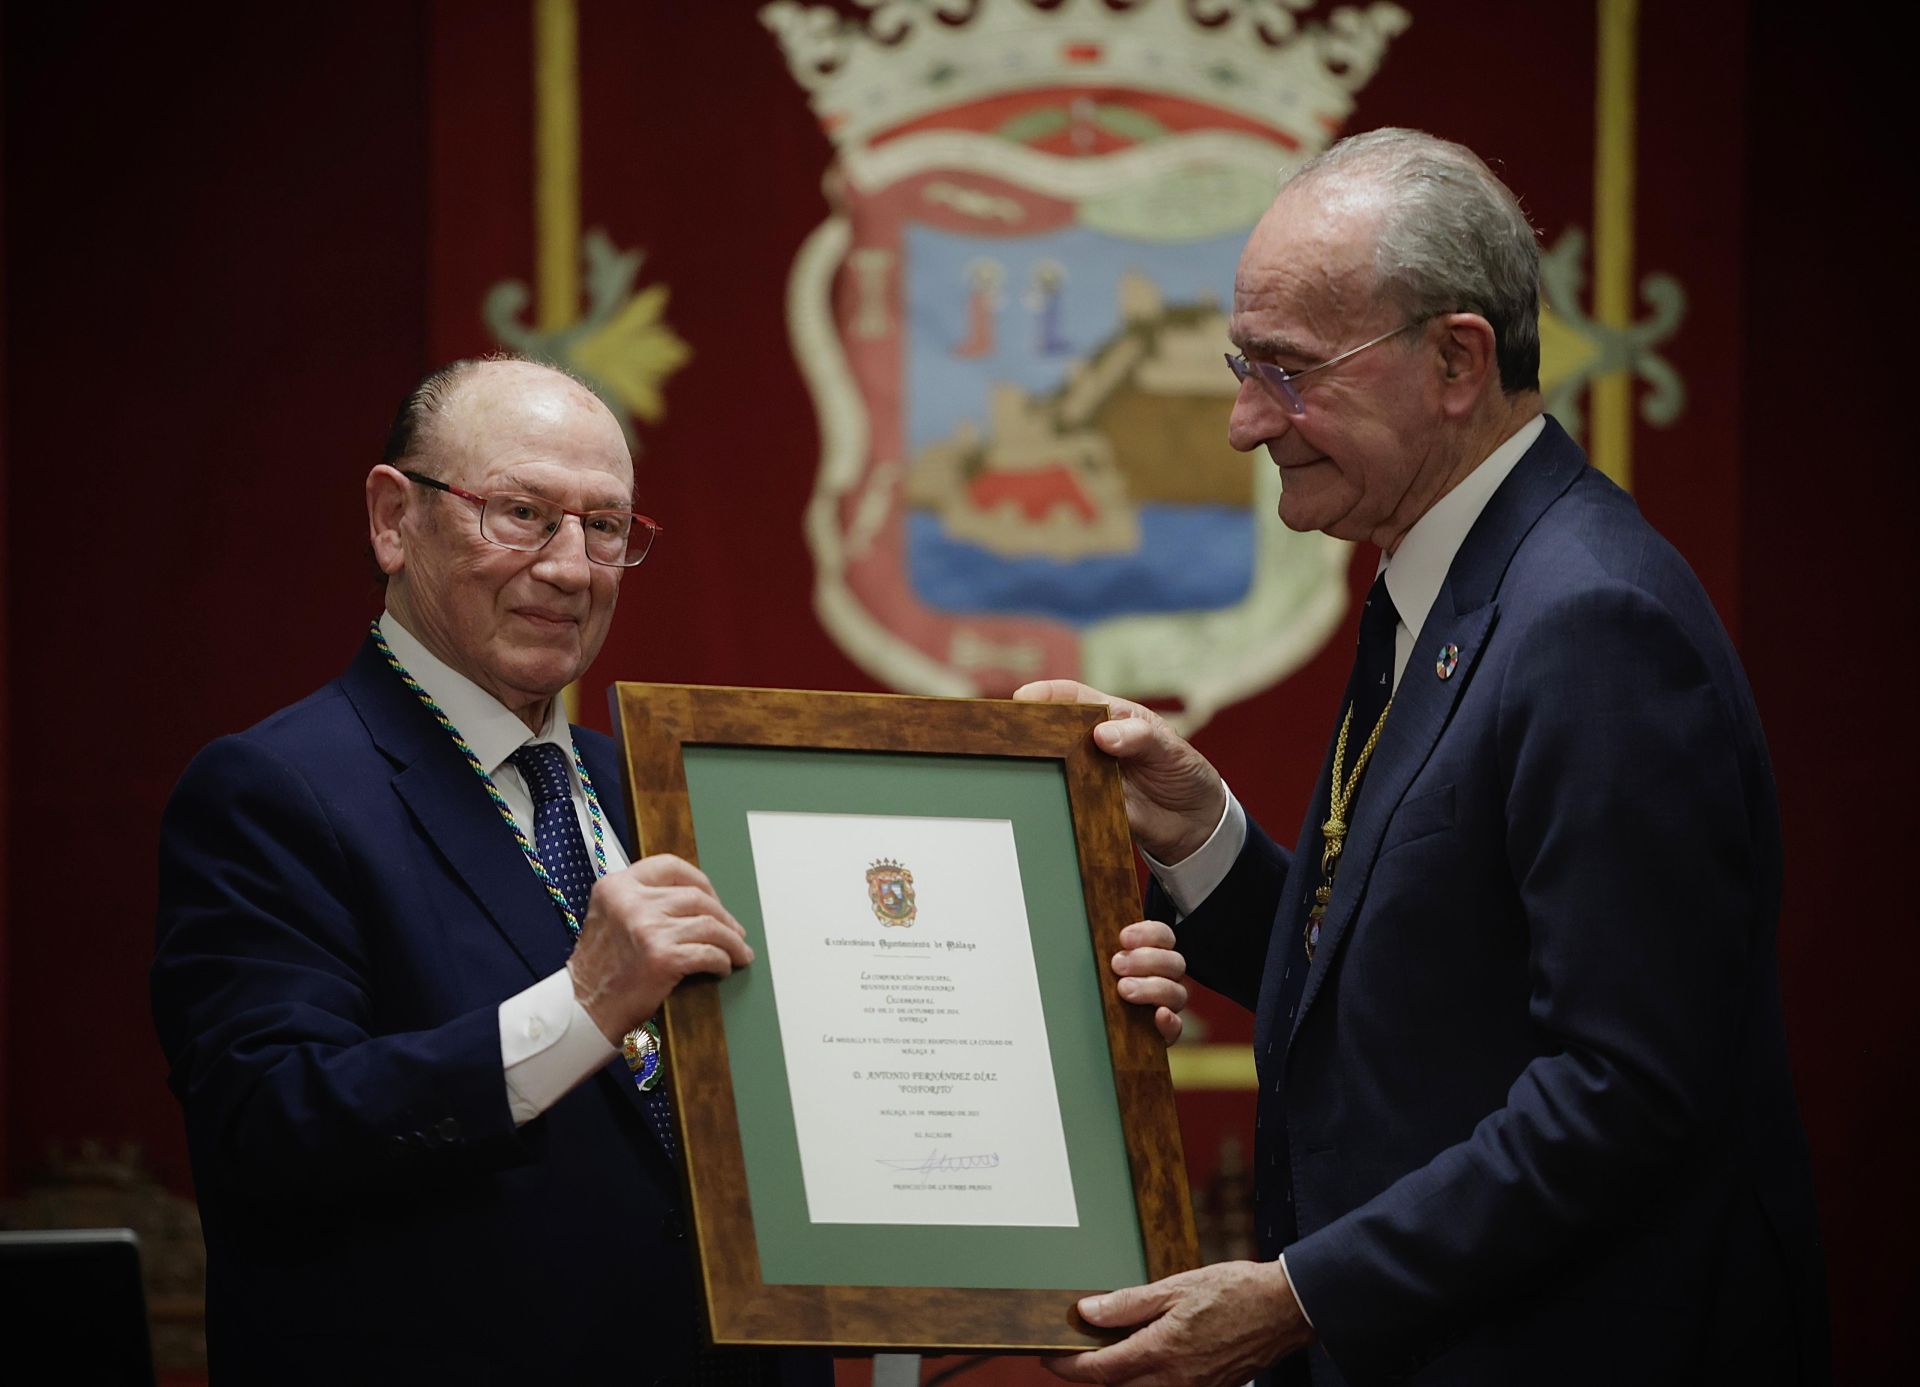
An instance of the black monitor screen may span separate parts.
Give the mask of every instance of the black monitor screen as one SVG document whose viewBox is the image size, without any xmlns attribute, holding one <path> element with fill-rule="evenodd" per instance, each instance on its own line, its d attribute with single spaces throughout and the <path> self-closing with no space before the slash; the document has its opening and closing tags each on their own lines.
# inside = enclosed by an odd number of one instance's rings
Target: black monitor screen
<svg viewBox="0 0 1920 1387">
<path fill-rule="evenodd" d="M 57 1374 L 48 1381 L 152 1385 L 154 1380 L 146 1305 L 141 1281 L 137 1238 L 130 1229 L 0 1232 L 0 1377 L 9 1377 L 21 1367 L 36 1363 Z"/>
</svg>

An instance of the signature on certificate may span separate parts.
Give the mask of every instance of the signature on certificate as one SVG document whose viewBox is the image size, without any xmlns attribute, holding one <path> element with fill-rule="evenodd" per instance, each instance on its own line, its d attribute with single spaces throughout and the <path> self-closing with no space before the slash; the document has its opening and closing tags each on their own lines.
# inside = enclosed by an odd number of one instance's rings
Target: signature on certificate
<svg viewBox="0 0 1920 1387">
<path fill-rule="evenodd" d="M 948 1173 L 997 1168 L 1000 1164 L 999 1153 L 987 1153 L 968 1155 L 948 1155 L 935 1148 L 927 1157 L 879 1158 L 878 1163 L 898 1172 L 919 1175 L 923 1184 L 934 1173 Z"/>
</svg>

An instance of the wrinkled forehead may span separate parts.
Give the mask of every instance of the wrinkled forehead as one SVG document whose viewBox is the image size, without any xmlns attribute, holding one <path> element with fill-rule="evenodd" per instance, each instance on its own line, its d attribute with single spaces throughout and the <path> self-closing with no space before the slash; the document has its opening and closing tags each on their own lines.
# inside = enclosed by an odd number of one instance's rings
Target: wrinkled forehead
<svg viewBox="0 0 1920 1387">
<path fill-rule="evenodd" d="M 1243 348 L 1318 348 L 1343 339 L 1377 312 L 1378 292 L 1375 252 L 1379 220 L 1377 206 L 1369 201 L 1325 193 L 1312 186 L 1284 191 L 1254 229 L 1237 267 L 1231 335 Z"/>
<path fill-rule="evenodd" d="M 434 441 L 446 466 L 470 482 L 544 493 L 572 481 L 597 493 L 593 504 L 624 504 L 631 499 L 634 469 L 624 433 L 604 404 L 590 391 L 564 375 L 526 363 L 485 363 L 460 380 L 441 411 Z"/>
</svg>

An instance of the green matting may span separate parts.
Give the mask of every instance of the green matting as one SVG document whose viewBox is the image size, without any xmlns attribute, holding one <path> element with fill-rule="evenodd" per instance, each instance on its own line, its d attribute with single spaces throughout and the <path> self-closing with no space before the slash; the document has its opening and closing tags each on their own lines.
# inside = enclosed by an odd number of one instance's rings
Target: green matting
<svg viewBox="0 0 1920 1387">
<path fill-rule="evenodd" d="M 685 746 L 684 761 L 701 865 L 746 931 L 760 962 L 719 983 L 750 1195 L 764 1283 L 1062 1289 L 1139 1284 L 1148 1279 L 1099 996 L 1102 963 L 1093 955 L 1063 768 L 1058 760 Z M 746 816 L 750 810 L 1011 820 L 1015 839 L 1080 1225 L 1076 1228 L 815 1224 L 809 1220 Z"/>
</svg>

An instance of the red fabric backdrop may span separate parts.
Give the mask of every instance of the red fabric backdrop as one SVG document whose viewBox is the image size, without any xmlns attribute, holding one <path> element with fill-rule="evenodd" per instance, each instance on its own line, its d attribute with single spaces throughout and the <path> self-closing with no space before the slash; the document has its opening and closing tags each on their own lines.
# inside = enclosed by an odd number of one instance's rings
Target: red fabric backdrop
<svg viewBox="0 0 1920 1387">
<path fill-rule="evenodd" d="M 523 4 L 481 6 L 244 7 L 14 6 L 4 16 L 4 481 L 6 540 L 0 881 L 0 1193 L 25 1181 L 53 1142 L 138 1140 L 169 1183 L 187 1188 L 183 1142 L 145 1010 L 155 828 L 170 783 L 197 747 L 305 693 L 341 668 L 379 599 L 367 576 L 359 486 L 401 388 L 433 361 L 491 345 L 477 315 L 488 284 L 532 275 L 530 32 Z M 1636 267 L 1682 278 L 1689 317 L 1664 350 L 1689 385 L 1687 413 L 1671 429 L 1635 431 L 1636 489 L 1644 508 L 1694 562 L 1741 643 L 1777 755 L 1790 858 L 1781 947 L 1793 1050 L 1820 1180 L 1842 1381 L 1891 1363 L 1917 1233 L 1912 1148 L 1900 1111 L 1920 1029 L 1905 989 L 1919 962 L 1897 858 L 1910 815 L 1895 797 L 1917 762 L 1903 698 L 1914 668 L 1893 577 L 1915 488 L 1894 458 L 1893 354 L 1906 335 L 1899 305 L 1856 286 L 1903 249 L 1905 150 L 1887 124 L 1892 59 L 1809 17 L 1718 3 L 1642 8 Z M 812 408 L 788 351 L 781 299 L 793 251 L 826 211 L 818 183 L 829 149 L 751 5 L 588 3 L 582 3 L 583 223 L 648 252 L 641 280 L 672 286 L 668 317 L 696 354 L 668 386 L 668 419 L 647 433 L 640 493 L 671 541 L 638 573 L 582 707 L 601 726 L 610 677 L 872 688 L 814 621 L 801 526 L 818 450 Z M 1360 97 L 1354 125 L 1421 124 L 1496 156 L 1547 234 L 1590 225 L 1594 45 L 1590 12 L 1478 0 L 1434 13 L 1417 16 Z M 1345 665 L 1330 650 L 1273 691 L 1221 712 L 1200 737 L 1259 816 L 1296 824 Z M 1183 1099 L 1195 1151 L 1246 1119 L 1241 1097 Z M 1206 1010 L 1219 1036 L 1246 1033 L 1217 1003 Z"/>
</svg>

